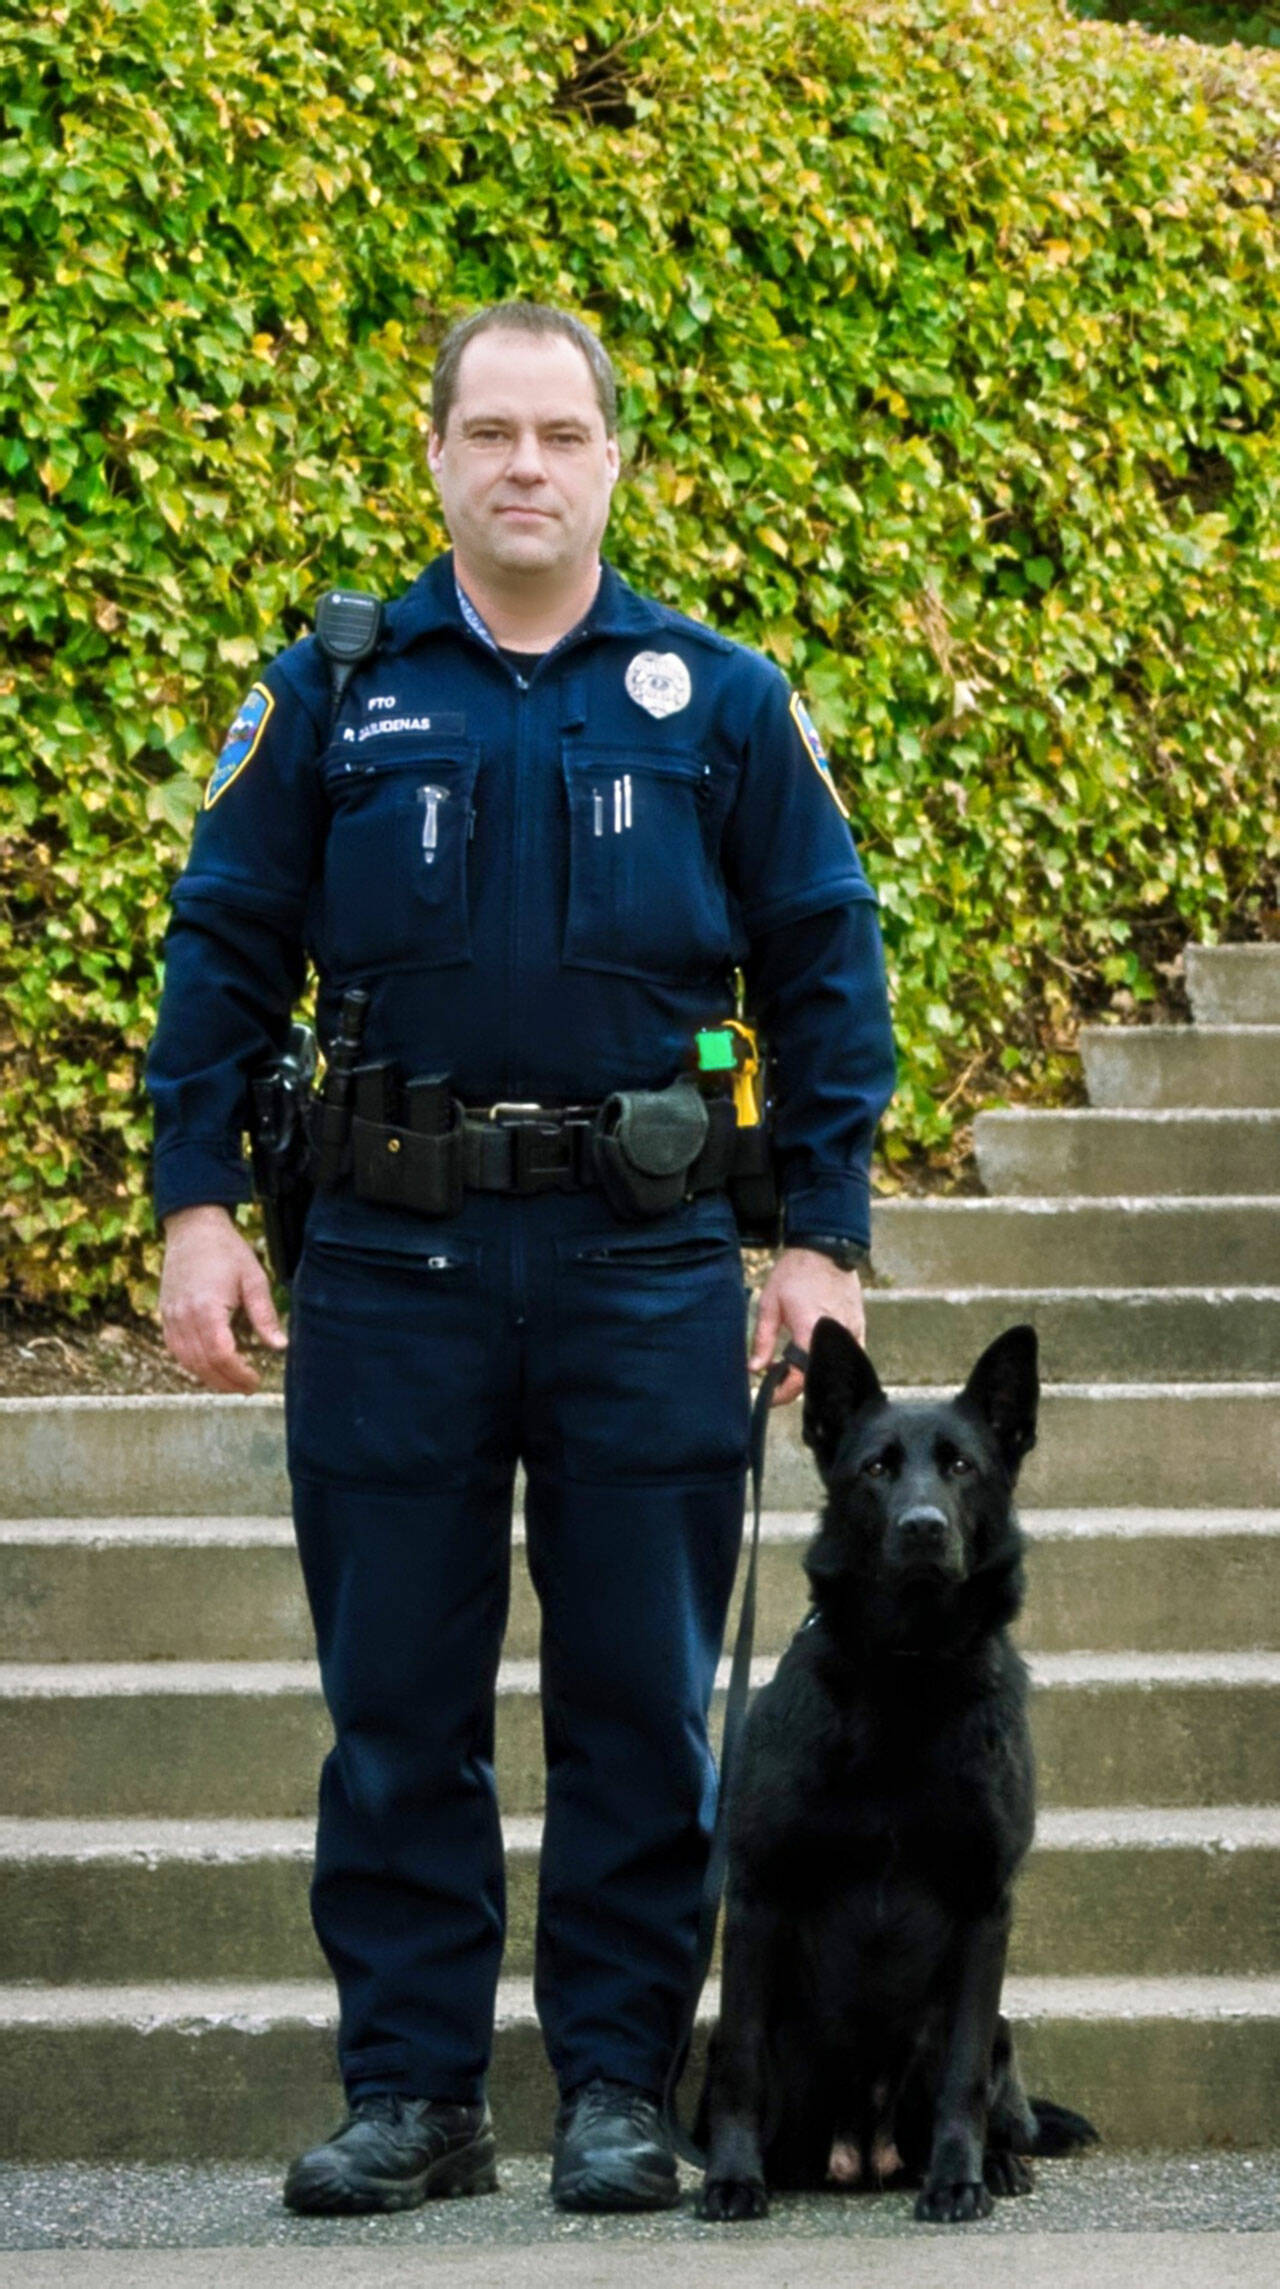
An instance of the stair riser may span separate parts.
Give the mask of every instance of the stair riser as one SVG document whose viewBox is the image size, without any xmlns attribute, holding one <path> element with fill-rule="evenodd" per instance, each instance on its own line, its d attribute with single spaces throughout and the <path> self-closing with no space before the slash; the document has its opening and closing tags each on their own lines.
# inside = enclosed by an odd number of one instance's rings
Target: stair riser
<svg viewBox="0 0 1280 2289">
<path fill-rule="evenodd" d="M 315 1647 L 293 1547 L 93 1547 L 63 1543 L 39 1544 L 38 1531 L 22 1544 L 0 1543 L 0 1661 L 309 1660 Z M 1128 1536 L 1100 1535 L 1033 1540 L 1028 1558 L 1028 1602 L 1020 1634 L 1040 1650 L 1165 1651 L 1280 1649 L 1280 1535 Z M 759 1652 L 780 1651 L 803 1617 L 808 1599 L 802 1559 L 808 1533 L 761 1544 L 756 1637 Z M 505 1648 L 508 1659 L 537 1658 L 540 1614 L 521 1550 L 512 1571 L 512 1601 Z M 736 1596 L 728 1636 L 736 1624 Z"/>
<path fill-rule="evenodd" d="M 1280 1193 L 1280 1112 L 1243 1112 L 1233 1115 L 1120 1116 L 1098 1111 L 1083 1114 L 1042 1111 L 978 1114 L 974 1136 L 977 1164 L 985 1191 L 998 1196 L 1099 1195 L 1139 1197 Z"/>
<path fill-rule="evenodd" d="M 287 1510 L 282 1421 L 277 1403 L 183 1402 L 184 1414 L 146 1406 L 119 1416 L 107 1404 L 80 1412 L 74 1430 L 50 1407 L 0 1419 L 7 1440 L 7 1504 L 10 1517 L 277 1515 Z M 1041 1401 L 1039 1446 L 1025 1466 L 1020 1484 L 1024 1501 L 1045 1506 L 1251 1507 L 1271 1499 L 1280 1479 L 1280 1407 L 1273 1386 L 1241 1391 L 1045 1391 Z M 819 1499 L 818 1477 L 800 1436 L 800 1409 L 792 1406 L 771 1427 L 764 1499 L 773 1510 L 813 1510 Z"/>
<path fill-rule="evenodd" d="M 99 1984 L 217 1979 L 267 1981 L 322 1978 L 325 1966 L 309 1922 L 309 1860 L 268 1857 L 234 1862 L 0 1861 L 0 1981 Z M 1273 1975 L 1280 1970 L 1280 1850 L 1115 1849 L 1095 1851 L 1049 1848 L 1034 1851 L 1019 1880 L 1010 1967 L 1013 1974 L 1071 1976 Z M 507 1855 L 508 1920 L 504 1976 L 532 1976 L 537 1856 L 524 1848 Z"/>
<path fill-rule="evenodd" d="M 899 1287 L 1067 1288 L 1090 1291 L 1123 1288 L 1223 1288 L 1280 1285 L 1280 1199 L 1273 1201 L 1201 1201 L 1139 1206 L 1075 1199 L 1046 1208 L 977 1201 L 885 1203 L 873 1218 L 873 1256 L 877 1276 Z"/>
<path fill-rule="evenodd" d="M 314 1811 L 318 1770 L 331 1736 L 318 1694 L 141 1693 L 9 1700 L 3 1709 L 0 1814 L 28 1817 L 310 1817 Z M 1249 1684 L 1178 1684 L 1042 1686 L 1035 1694 L 1034 1719 L 1042 1802 L 1083 1806 L 1131 1803 L 1182 1805 L 1268 1802 L 1275 1794 L 1280 1688 Z M 501 1801 L 508 1816 L 541 1811 L 544 1791 L 540 1709 L 534 1693 L 499 1696 L 497 1761 Z"/>
<path fill-rule="evenodd" d="M 330 2029 L 302 2023 L 175 2029 L 165 2026 L 14 2027 L 0 2030 L 0 2077 L 8 2097 L 7 2156 L 30 2163 L 75 2159 L 107 2162 L 242 2158 L 282 2161 L 330 2131 L 342 2112 Z M 1186 2150 L 1205 2146 L 1262 2147 L 1274 2137 L 1274 2100 L 1280 2069 L 1280 2021 L 1164 2021 L 1123 2017 L 1080 2021 L 1048 2018 L 1018 2030 L 1019 2053 L 1030 2088 L 1055 2093 L 1092 2117 L 1110 2150 Z M 498 2031 L 490 2085 L 500 2154 L 548 2151 L 555 2096 L 537 2029 L 524 2021 Z M 703 2043 L 697 2042 L 685 2089 L 693 2094 L 700 2083 Z"/>
<path fill-rule="evenodd" d="M 993 1295 L 909 1294 L 889 1289 L 867 1293 L 867 1347 L 884 1382 L 901 1385 L 962 1382 L 983 1348 L 1008 1326 L 1024 1320 L 1037 1327 L 1042 1369 L 1046 1381 L 1062 1383 L 1280 1380 L 1280 1296 L 1275 1292 L 1054 1292 L 1023 1290 Z"/>
<path fill-rule="evenodd" d="M 1187 987 L 1195 1022 L 1200 1025 L 1280 1025 L 1280 945 L 1252 946 L 1220 948 L 1188 947 L 1185 958 Z"/>
<path fill-rule="evenodd" d="M 0 1433 L 6 1465 L 0 1485 L 0 1505 L 9 1517 L 287 1515 L 290 1493 L 285 1469 L 282 1401 L 272 1398 L 233 1400 L 195 1396 L 75 1402 L 0 1400 Z"/>
<path fill-rule="evenodd" d="M 1090 1104 L 1100 1108 L 1280 1108 L 1280 1027 L 1199 1029 L 1191 1028 L 1084 1028 L 1079 1040 Z"/>
</svg>

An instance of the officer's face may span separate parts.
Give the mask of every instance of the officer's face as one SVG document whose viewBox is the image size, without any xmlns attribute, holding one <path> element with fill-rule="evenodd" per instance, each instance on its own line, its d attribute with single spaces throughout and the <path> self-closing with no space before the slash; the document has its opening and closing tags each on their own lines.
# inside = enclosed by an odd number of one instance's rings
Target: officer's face
<svg viewBox="0 0 1280 2289">
<path fill-rule="evenodd" d="M 507 584 L 550 577 L 558 582 L 594 567 L 620 462 L 616 441 L 608 437 L 586 359 L 572 342 L 561 336 L 542 338 L 496 329 L 471 340 L 463 354 L 444 437 L 432 430 L 428 456 L 460 565 Z"/>
</svg>

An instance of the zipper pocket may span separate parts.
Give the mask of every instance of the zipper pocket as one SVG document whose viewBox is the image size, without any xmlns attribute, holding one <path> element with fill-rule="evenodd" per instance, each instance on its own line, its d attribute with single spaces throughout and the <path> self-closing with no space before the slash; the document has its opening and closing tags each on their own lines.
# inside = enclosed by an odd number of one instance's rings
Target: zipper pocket
<svg viewBox="0 0 1280 2289">
<path fill-rule="evenodd" d="M 352 1246 L 330 1239 L 312 1239 L 306 1243 L 306 1253 L 324 1265 L 340 1268 L 348 1265 L 385 1271 L 428 1272 L 437 1277 L 470 1269 L 475 1261 L 475 1252 L 464 1250 L 426 1254 L 411 1250 L 398 1250 L 357 1244 Z"/>
<path fill-rule="evenodd" d="M 732 1251 L 733 1243 L 715 1234 L 697 1234 L 678 1240 L 641 1238 L 586 1247 L 574 1252 L 573 1260 L 579 1264 L 643 1270 L 693 1267 L 723 1258 Z"/>
</svg>

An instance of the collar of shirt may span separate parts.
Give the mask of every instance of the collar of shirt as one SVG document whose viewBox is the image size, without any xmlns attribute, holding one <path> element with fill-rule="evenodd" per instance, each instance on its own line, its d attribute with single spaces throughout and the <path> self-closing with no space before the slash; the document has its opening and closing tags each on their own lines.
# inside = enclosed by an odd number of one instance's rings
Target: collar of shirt
<svg viewBox="0 0 1280 2289">
<path fill-rule="evenodd" d="M 383 651 L 396 656 L 420 639 L 442 628 L 467 628 L 496 653 L 499 649 L 489 629 L 457 581 L 452 552 L 448 552 L 430 564 L 408 590 L 388 607 Z M 555 651 L 588 626 L 593 634 L 646 635 L 662 629 L 667 623 L 662 609 L 629 587 L 606 560 L 601 563 L 600 586 L 586 619 L 561 640 Z"/>
</svg>

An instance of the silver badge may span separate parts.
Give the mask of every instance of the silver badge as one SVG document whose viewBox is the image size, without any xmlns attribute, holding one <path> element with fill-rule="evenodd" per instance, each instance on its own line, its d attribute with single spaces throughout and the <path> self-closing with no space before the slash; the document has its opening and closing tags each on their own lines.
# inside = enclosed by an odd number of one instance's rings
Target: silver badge
<svg viewBox="0 0 1280 2289">
<path fill-rule="evenodd" d="M 625 684 L 630 698 L 657 719 L 661 719 L 683 710 L 689 704 L 692 689 L 689 671 L 683 660 L 676 654 L 644 651 L 633 658 L 626 671 Z"/>
</svg>

